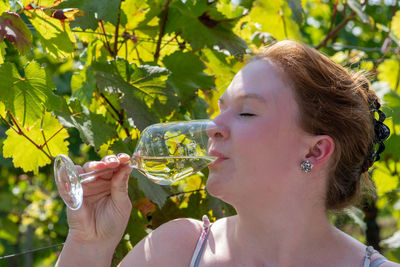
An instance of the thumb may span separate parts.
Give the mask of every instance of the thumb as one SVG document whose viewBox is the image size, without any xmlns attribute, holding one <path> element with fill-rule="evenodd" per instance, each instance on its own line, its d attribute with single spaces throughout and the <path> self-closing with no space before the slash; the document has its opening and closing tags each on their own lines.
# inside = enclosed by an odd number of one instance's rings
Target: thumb
<svg viewBox="0 0 400 267">
<path fill-rule="evenodd" d="M 128 195 L 128 183 L 131 171 L 132 171 L 132 167 L 128 166 L 123 166 L 119 171 L 115 173 L 111 181 L 111 197 L 113 201 L 116 206 L 122 213 L 123 214 L 129 214 L 132 205 Z"/>
</svg>

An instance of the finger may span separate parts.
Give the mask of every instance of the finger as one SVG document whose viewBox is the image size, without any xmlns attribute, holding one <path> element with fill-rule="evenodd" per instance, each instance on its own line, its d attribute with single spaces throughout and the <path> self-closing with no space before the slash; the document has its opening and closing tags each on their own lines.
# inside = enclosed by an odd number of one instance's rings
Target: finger
<svg viewBox="0 0 400 267">
<path fill-rule="evenodd" d="M 106 164 L 102 161 L 88 161 L 90 162 L 86 162 L 83 166 L 83 170 L 86 172 L 97 170 L 100 170 L 106 168 Z"/>
<path fill-rule="evenodd" d="M 97 180 L 87 183 L 82 184 L 83 189 L 84 197 L 88 197 L 91 196 L 105 192 L 111 193 L 111 180 L 101 179 L 97 179 Z"/>
<path fill-rule="evenodd" d="M 108 155 L 104 157 L 103 156 L 102 162 L 104 162 L 105 163 L 107 168 L 115 168 L 119 166 L 120 165 L 119 158 L 118 160 L 117 156 L 113 155 Z"/>
<path fill-rule="evenodd" d="M 129 214 L 132 206 L 131 202 L 128 195 L 128 182 L 132 168 L 129 166 L 124 166 L 114 175 L 111 181 L 111 196 L 114 203 L 122 215 L 127 214 Z"/>
<path fill-rule="evenodd" d="M 120 164 L 123 164 L 129 162 L 131 158 L 128 154 L 124 153 L 121 153 L 117 155 L 118 161 L 119 159 Z"/>
</svg>

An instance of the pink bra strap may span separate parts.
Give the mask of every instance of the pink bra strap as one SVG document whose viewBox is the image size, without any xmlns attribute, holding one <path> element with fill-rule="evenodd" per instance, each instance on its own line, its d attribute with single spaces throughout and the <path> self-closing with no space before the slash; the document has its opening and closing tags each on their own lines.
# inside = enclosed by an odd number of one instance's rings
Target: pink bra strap
<svg viewBox="0 0 400 267">
<path fill-rule="evenodd" d="M 198 240 L 197 243 L 196 247 L 191 260 L 190 267 L 196 267 L 198 266 L 205 247 L 206 242 L 210 231 L 211 224 L 207 216 L 208 215 L 203 215 L 203 228 Z"/>
</svg>

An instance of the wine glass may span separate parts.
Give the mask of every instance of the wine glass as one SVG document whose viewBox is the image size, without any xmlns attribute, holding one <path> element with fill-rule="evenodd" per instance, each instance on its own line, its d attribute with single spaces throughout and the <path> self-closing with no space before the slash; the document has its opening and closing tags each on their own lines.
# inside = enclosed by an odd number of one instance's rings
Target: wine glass
<svg viewBox="0 0 400 267">
<path fill-rule="evenodd" d="M 127 164 L 141 172 L 152 181 L 161 185 L 169 185 L 201 170 L 218 158 L 208 155 L 208 142 L 209 138 L 208 133 L 216 127 L 211 120 L 193 120 L 191 121 L 185 121 L 155 124 L 144 129 L 140 136 L 136 149 L 131 159 Z M 82 183 L 86 183 L 94 180 L 101 174 L 111 169 L 105 169 L 79 174 L 72 160 L 66 155 L 60 154 L 55 158 L 54 169 L 55 180 L 60 194 L 65 203 L 70 209 L 75 210 L 79 209 L 82 204 L 83 198 L 83 194 Z"/>
</svg>

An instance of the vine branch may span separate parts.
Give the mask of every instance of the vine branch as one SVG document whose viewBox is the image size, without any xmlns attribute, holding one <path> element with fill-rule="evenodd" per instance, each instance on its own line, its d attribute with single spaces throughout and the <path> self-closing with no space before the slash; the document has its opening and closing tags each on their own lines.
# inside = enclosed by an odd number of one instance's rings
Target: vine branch
<svg viewBox="0 0 400 267">
<path fill-rule="evenodd" d="M 112 52 L 110 44 L 108 40 L 108 39 L 107 35 L 108 36 L 105 31 L 103 21 L 101 20 L 99 20 L 99 23 L 103 32 L 103 34 L 105 37 L 105 46 L 108 52 L 113 56 L 113 50 Z"/>
<path fill-rule="evenodd" d="M 23 132 L 14 116 L 8 111 L 7 113 L 15 126 L 14 128 L 5 118 L 0 115 L 1 119 L 9 125 L 17 134 L 21 135 L 34 145 L 37 148 L 41 151 L 52 161 L 55 159 L 50 155 L 43 149 L 43 145 L 39 145 Z M 17 128 L 17 129 L 15 128 L 16 126 Z"/>
<path fill-rule="evenodd" d="M 326 46 L 328 41 L 336 36 L 341 29 L 344 28 L 349 21 L 353 20 L 356 14 L 355 12 L 352 12 L 349 16 L 340 23 L 334 30 L 330 31 L 326 37 L 315 47 L 317 50 L 321 48 Z"/>
<path fill-rule="evenodd" d="M 119 28 L 121 13 L 121 5 L 122 1 L 121 0 L 119 4 L 119 8 L 118 12 L 116 25 L 115 32 L 114 48 L 113 51 L 114 55 L 112 56 L 116 57 L 118 52 L 118 40 Z"/>
<path fill-rule="evenodd" d="M 165 30 L 166 22 L 168 16 L 168 12 L 170 0 L 166 0 L 165 6 L 162 19 L 161 22 L 159 35 L 157 43 L 156 50 L 154 56 L 154 62 L 156 63 L 160 55 L 160 51 L 162 38 L 164 34 Z"/>
</svg>

